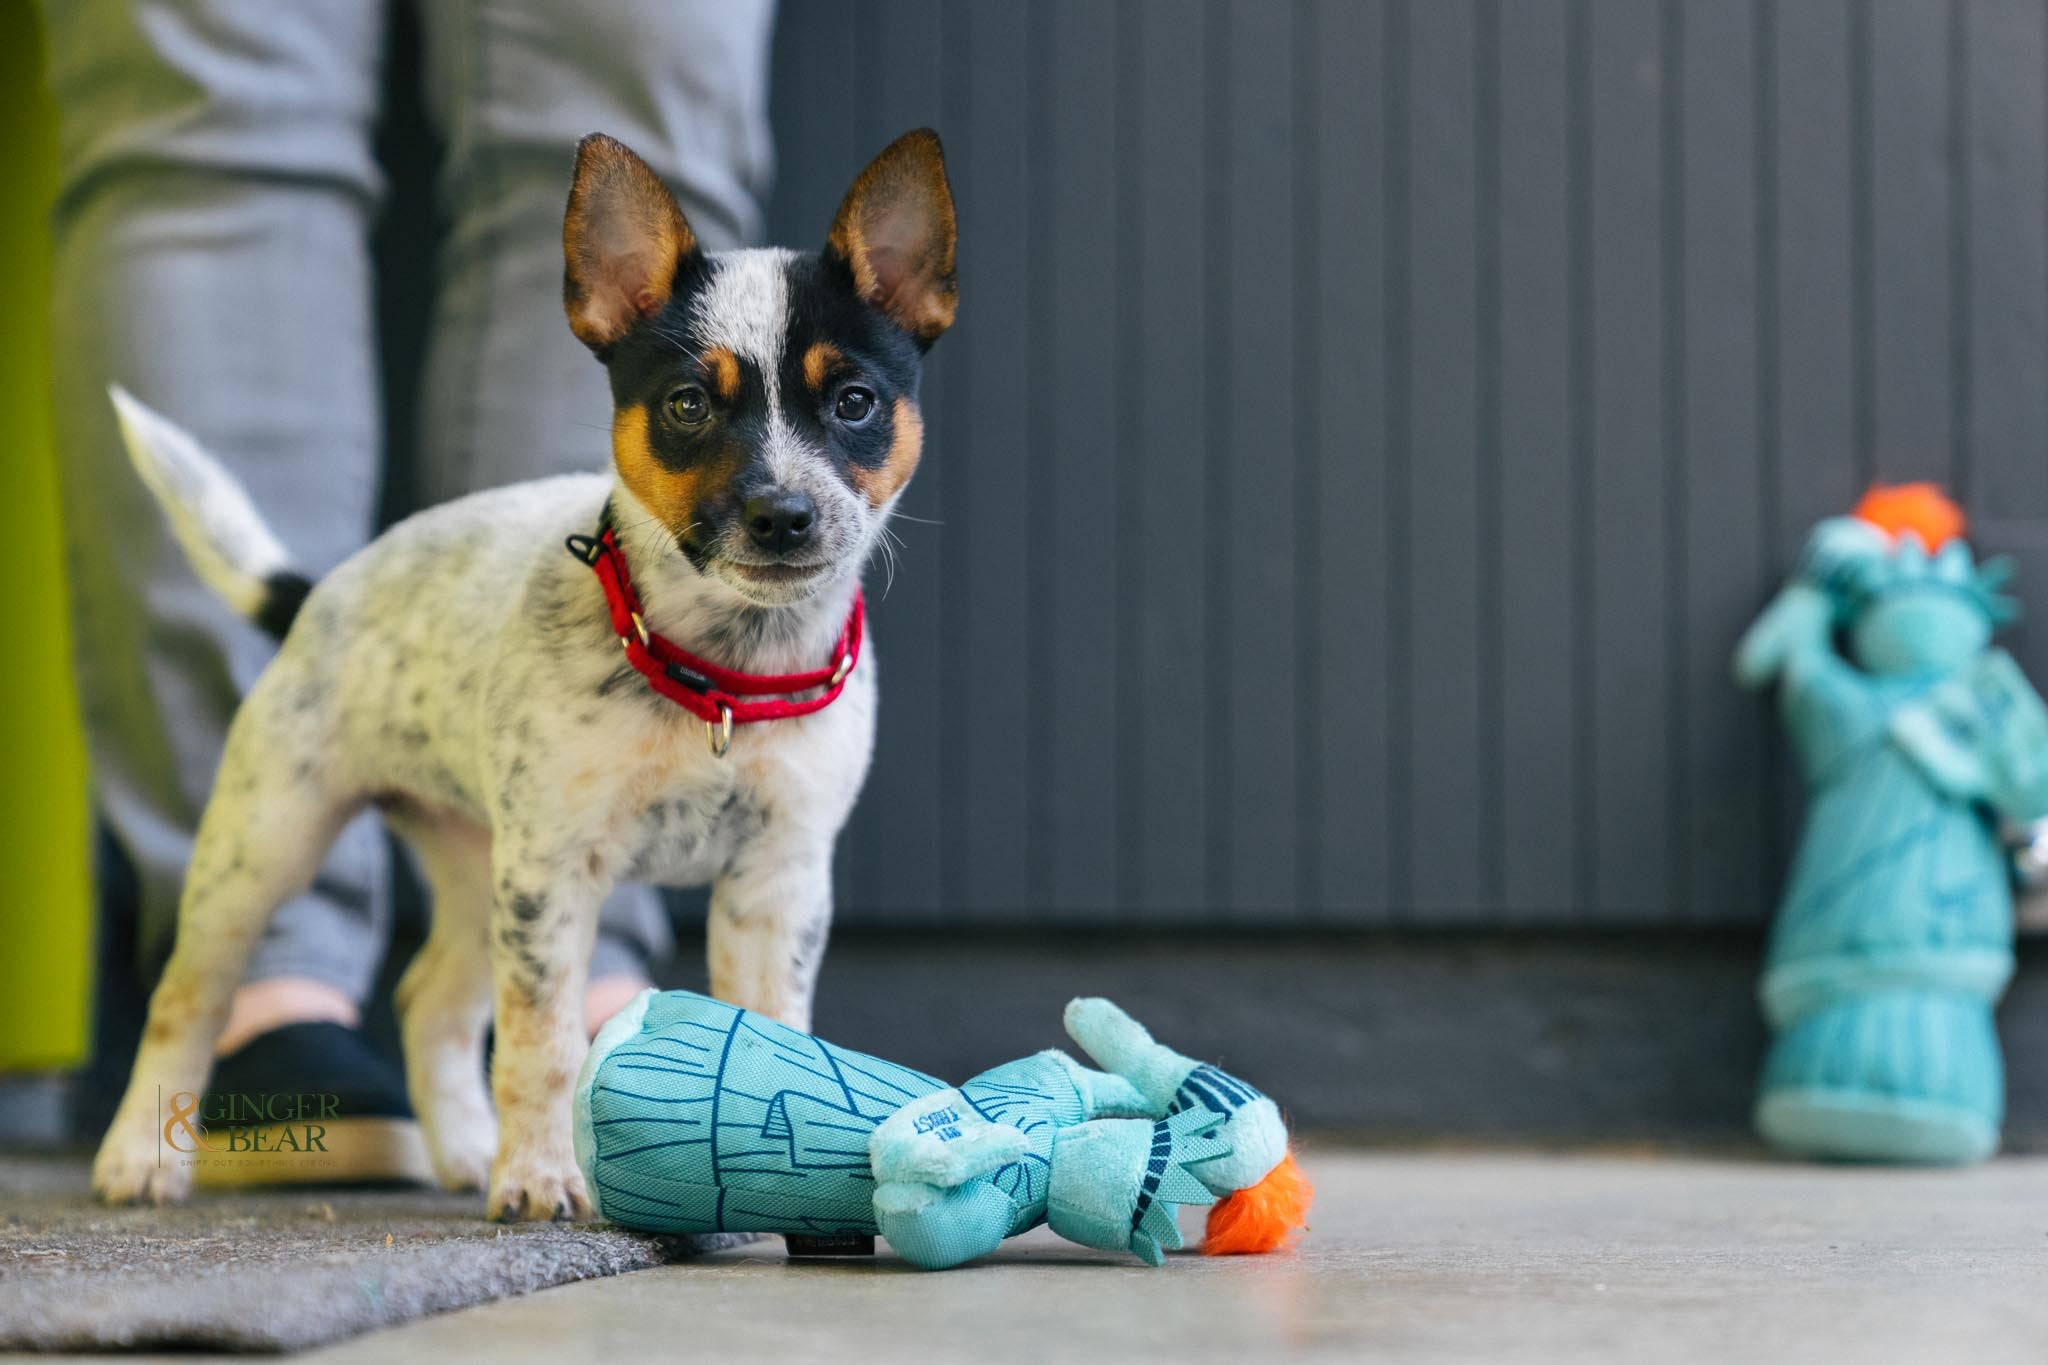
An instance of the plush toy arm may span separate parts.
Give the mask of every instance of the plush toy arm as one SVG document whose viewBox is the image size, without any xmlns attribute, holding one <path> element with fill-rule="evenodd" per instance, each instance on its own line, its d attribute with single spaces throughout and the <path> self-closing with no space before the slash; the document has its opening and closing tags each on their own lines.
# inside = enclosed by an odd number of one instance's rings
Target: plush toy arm
<svg viewBox="0 0 2048 1365">
<path fill-rule="evenodd" d="M 1125 1117 L 1159 1118 L 1164 1115 L 1164 1106 L 1155 1104 L 1126 1077 L 1085 1067 L 1063 1052 L 1048 1049 L 1043 1055 L 1063 1068 L 1074 1085 L 1086 1118 Z"/>
<path fill-rule="evenodd" d="M 1128 1081 L 1147 1100 L 1152 1114 L 1164 1114 L 1182 1084 L 1199 1063 L 1157 1043 L 1142 1025 L 1106 998 L 1082 998 L 1071 1001 L 1065 1009 L 1064 1024 L 1071 1038 L 1097 1064 Z"/>
<path fill-rule="evenodd" d="M 956 1088 L 921 1096 L 900 1108 L 876 1128 L 869 1139 L 870 1160 L 878 1184 L 904 1183 L 946 1187 L 959 1186 L 1019 1159 L 1027 1148 L 1027 1138 L 1018 1129 L 982 1118 Z"/>
<path fill-rule="evenodd" d="M 1171 1115 L 1193 1107 L 1220 1117 L 1226 1148 L 1193 1170 L 1217 1196 L 1257 1184 L 1285 1158 L 1288 1139 L 1285 1122 L 1275 1102 L 1227 1072 L 1194 1061 L 1154 1041 L 1146 1029 L 1110 1001 L 1099 999 L 1075 999 L 1066 1009 L 1066 1026 L 1071 1036 L 1093 1058 L 1127 1079 L 1154 1106 L 1153 1116 Z"/>
<path fill-rule="evenodd" d="M 1810 535 L 1791 580 L 1744 635 L 1737 649 L 1734 672 L 1739 683 L 1752 688 L 1765 686 L 1796 663 L 1836 659 L 1830 638 L 1839 614 L 1870 591 L 1889 558 L 1892 544 L 1885 533 L 1859 517 L 1833 517 L 1818 524 Z"/>
<path fill-rule="evenodd" d="M 1740 685 L 1753 688 L 1767 686 L 1795 661 L 1828 652 L 1835 608 L 1824 590 L 1802 579 L 1785 587 L 1750 627 L 1739 642 L 1734 661 L 1734 673 Z"/>
</svg>

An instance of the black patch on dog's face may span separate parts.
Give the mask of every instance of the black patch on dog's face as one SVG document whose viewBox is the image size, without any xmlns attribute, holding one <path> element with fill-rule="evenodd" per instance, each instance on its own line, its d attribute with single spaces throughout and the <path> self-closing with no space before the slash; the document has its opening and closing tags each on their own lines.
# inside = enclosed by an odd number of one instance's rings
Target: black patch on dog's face
<svg viewBox="0 0 2048 1365">
<path fill-rule="evenodd" d="M 701 323 L 702 299 L 728 261 L 702 257 L 678 273 L 678 289 L 663 309 L 624 336 L 604 357 L 615 405 L 615 449 L 630 489 L 677 534 L 678 544 L 701 566 L 714 544 L 734 527 L 747 500 L 778 486 L 770 441 L 780 442 L 780 460 L 820 460 L 844 487 L 864 497 L 901 449 L 904 422 L 916 422 L 923 349 L 912 336 L 857 294 L 849 267 L 827 253 L 785 256 L 778 262 L 784 285 L 779 317 L 752 319 L 752 325 L 780 340 L 773 386 L 757 358 L 725 344 Z"/>
<path fill-rule="evenodd" d="M 859 488 L 853 471 L 881 469 L 887 462 L 897 433 L 895 415 L 898 398 L 917 404 L 923 350 L 909 334 L 857 295 L 849 267 L 835 257 L 824 254 L 798 257 L 788 264 L 790 314 L 783 347 L 780 388 L 785 416 L 799 433 L 818 441 L 848 486 Z M 837 407 L 850 390 L 863 390 L 873 396 L 872 412 L 864 422 L 845 421 Z M 834 355 L 821 371 L 805 364 L 821 346 Z"/>
</svg>

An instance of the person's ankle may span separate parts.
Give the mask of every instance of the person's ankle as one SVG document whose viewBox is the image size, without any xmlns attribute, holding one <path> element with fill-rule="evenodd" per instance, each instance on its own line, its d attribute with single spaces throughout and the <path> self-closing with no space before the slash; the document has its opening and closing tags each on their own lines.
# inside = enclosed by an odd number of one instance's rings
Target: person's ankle
<svg viewBox="0 0 2048 1365">
<path fill-rule="evenodd" d="M 293 1023 L 334 1022 L 353 1029 L 361 1023 L 359 1006 L 346 992 L 326 981 L 310 978 L 282 976 L 247 982 L 232 995 L 227 1021 L 214 1047 L 217 1057 L 231 1054 L 256 1037 Z"/>
<path fill-rule="evenodd" d="M 643 991 L 653 984 L 640 974 L 629 972 L 596 977 L 589 982 L 586 992 L 586 1033 L 593 1037 L 604 1023 Z"/>
<path fill-rule="evenodd" d="M 228 1020 L 215 1046 L 217 1057 L 232 1053 L 257 1036 L 289 1024 L 308 1022 L 334 1022 L 353 1029 L 360 1024 L 360 1011 L 355 1001 L 334 985 L 313 978 L 277 977 L 245 983 L 232 997 Z M 618 973 L 592 979 L 586 989 L 585 1032 L 593 1036 L 602 1024 L 653 983 L 638 973 Z"/>
</svg>

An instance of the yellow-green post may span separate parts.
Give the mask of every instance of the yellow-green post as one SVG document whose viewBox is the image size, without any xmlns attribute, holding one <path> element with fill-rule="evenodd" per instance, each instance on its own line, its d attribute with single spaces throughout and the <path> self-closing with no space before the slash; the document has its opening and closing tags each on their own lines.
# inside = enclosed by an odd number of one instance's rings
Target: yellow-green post
<svg viewBox="0 0 2048 1365">
<path fill-rule="evenodd" d="M 55 122 L 42 71 L 43 45 L 37 13 L 26 0 L 0 0 L 0 123 L 8 153 L 0 173 L 0 438 L 8 527 L 0 542 L 0 751 L 0 969 L 0 1073 L 68 1068 L 83 1059 L 89 1039 L 93 934 L 86 765 L 73 683 L 52 434 L 48 344 L 49 214 L 56 179 Z"/>
</svg>

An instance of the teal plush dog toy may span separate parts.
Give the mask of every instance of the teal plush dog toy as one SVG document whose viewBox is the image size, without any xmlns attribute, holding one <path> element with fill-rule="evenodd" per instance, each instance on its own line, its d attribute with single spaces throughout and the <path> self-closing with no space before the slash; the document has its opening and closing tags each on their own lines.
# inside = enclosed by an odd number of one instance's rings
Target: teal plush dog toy
<svg viewBox="0 0 2048 1365">
<path fill-rule="evenodd" d="M 1204 1252 L 1266 1251 L 1280 1245 L 1306 1214 L 1311 1190 L 1289 1155 L 1287 1131 L 1275 1103 L 1240 1080 L 1157 1045 L 1143 1027 L 1105 999 L 1075 1000 L 1066 1008 L 1066 1030 L 1103 1071 L 1052 1050 L 1000 1066 L 954 1088 L 920 1073 L 824 1042 L 766 1018 L 693 993 L 648 991 L 603 1027 L 586 1060 L 575 1095 L 575 1151 L 598 1212 L 616 1224 L 663 1233 L 767 1232 L 799 1237 L 883 1236 L 904 1259 L 929 1270 L 956 1266 L 1041 1223 L 1083 1246 L 1131 1252 L 1153 1265 L 1182 1244 L 1175 1208 L 1224 1199 L 1211 1214 Z"/>
<path fill-rule="evenodd" d="M 1754 687 L 1778 679 L 1784 717 L 1812 795 L 1806 826 L 1770 943 L 1759 995 L 1774 1037 L 1762 1078 L 1755 1122 L 1766 1139 L 1795 1154 L 1949 1164 L 1982 1159 L 1997 1146 L 2004 1101 L 2002 1064 L 1991 1010 L 2013 971 L 2013 898 L 1998 821 L 2027 822 L 2048 814 L 2048 712 L 2007 654 L 1989 647 L 1994 627 L 2011 616 L 2003 564 L 1975 565 L 1955 505 L 1927 485 L 1874 489 L 1853 515 L 1815 528 L 1799 571 L 1738 647 L 1737 676 Z"/>
</svg>

